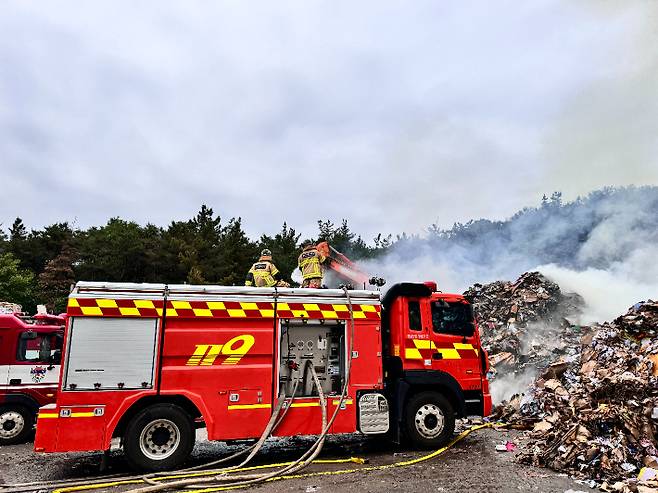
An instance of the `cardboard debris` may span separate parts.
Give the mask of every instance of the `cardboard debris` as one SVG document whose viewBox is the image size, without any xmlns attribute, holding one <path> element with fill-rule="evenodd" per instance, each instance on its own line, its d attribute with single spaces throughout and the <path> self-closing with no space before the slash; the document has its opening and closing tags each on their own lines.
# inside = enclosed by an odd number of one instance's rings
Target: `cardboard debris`
<svg viewBox="0 0 658 493">
<path fill-rule="evenodd" d="M 489 362 L 491 366 L 490 380 L 494 380 L 497 374 L 519 374 L 528 369 L 543 368 L 555 360 L 556 355 L 563 355 L 567 361 L 573 354 L 572 348 L 578 343 L 581 335 L 581 328 L 570 323 L 566 317 L 576 317 L 584 303 L 581 297 L 574 293 L 564 294 L 556 283 L 550 281 L 537 271 L 523 274 L 515 283 L 500 281 L 485 285 L 476 284 L 469 288 L 464 294 L 474 305 L 478 318 L 482 342 L 489 355 Z M 555 377 L 561 369 L 556 367 Z"/>
<path fill-rule="evenodd" d="M 574 347 L 574 357 L 567 361 L 559 361 L 559 367 L 550 364 L 527 392 L 498 407 L 496 416 L 514 425 L 530 430 L 527 442 L 521 444 L 520 461 L 547 467 L 579 477 L 597 480 L 604 491 L 640 491 L 639 486 L 650 488 L 658 465 L 658 339 L 655 335 L 658 328 L 658 313 L 655 302 L 650 301 L 637 304 L 613 322 L 592 326 Z M 646 482 L 629 486 L 639 475 L 646 478 Z"/>
</svg>

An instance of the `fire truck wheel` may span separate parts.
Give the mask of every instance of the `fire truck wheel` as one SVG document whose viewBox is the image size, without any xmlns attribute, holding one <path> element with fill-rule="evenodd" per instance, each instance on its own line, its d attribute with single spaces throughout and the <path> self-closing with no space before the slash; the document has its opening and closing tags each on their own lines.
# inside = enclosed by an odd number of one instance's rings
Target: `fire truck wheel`
<svg viewBox="0 0 658 493">
<path fill-rule="evenodd" d="M 184 410 L 174 404 L 156 404 L 148 407 L 139 412 L 130 422 L 127 427 L 123 439 L 124 451 L 128 460 L 134 468 L 141 470 L 158 471 L 174 469 L 185 461 L 191 452 L 195 442 L 195 431 L 192 419 Z"/>
<path fill-rule="evenodd" d="M 28 409 L 22 406 L 13 405 L 11 406 L 0 406 L 0 444 L 5 445 L 21 443 L 26 441 L 32 431 L 34 423 L 34 416 Z"/>
<path fill-rule="evenodd" d="M 423 449 L 439 448 L 449 442 L 454 432 L 455 422 L 454 410 L 448 400 L 441 394 L 434 392 L 422 392 L 411 397 L 406 406 L 405 421 L 405 429 L 407 437 L 415 447 Z"/>
</svg>

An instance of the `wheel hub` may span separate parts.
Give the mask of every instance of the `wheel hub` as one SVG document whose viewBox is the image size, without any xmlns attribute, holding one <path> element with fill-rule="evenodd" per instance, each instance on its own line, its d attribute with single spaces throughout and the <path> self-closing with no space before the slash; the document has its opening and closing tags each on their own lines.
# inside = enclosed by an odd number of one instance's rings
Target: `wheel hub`
<svg viewBox="0 0 658 493">
<path fill-rule="evenodd" d="M 172 455 L 178 448 L 180 444 L 181 438 L 179 429 L 175 423 L 166 419 L 157 419 L 145 426 L 140 436 L 140 449 L 145 456 L 153 460 L 162 460 Z"/>
<path fill-rule="evenodd" d="M 415 425 L 417 430 L 422 437 L 431 439 L 436 437 L 441 434 L 445 426 L 445 418 L 441 409 L 434 404 L 423 404 L 418 410 L 415 415 Z"/>
<path fill-rule="evenodd" d="M 0 415 L 0 438 L 9 439 L 14 437 L 21 433 L 25 425 L 24 417 L 19 413 L 15 411 L 6 411 Z"/>
</svg>

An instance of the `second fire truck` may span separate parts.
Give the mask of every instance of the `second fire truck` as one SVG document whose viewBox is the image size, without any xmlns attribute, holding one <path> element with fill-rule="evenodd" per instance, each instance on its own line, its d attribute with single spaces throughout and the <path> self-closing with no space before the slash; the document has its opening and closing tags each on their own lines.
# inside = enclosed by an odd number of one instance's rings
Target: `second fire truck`
<svg viewBox="0 0 658 493">
<path fill-rule="evenodd" d="M 79 282 L 69 297 L 60 387 L 56 403 L 40 408 L 35 446 L 37 452 L 109 451 L 112 439 L 118 437 L 132 466 L 144 470 L 171 470 L 186 460 L 195 442 L 195 427 L 206 426 L 209 440 L 233 441 L 258 438 L 270 421 L 280 397 L 287 397 L 287 414 L 273 432 L 273 436 L 310 435 L 322 433 L 320 386 L 327 399 L 327 414 L 338 413 L 328 432 L 388 435 L 397 441 L 404 437 L 419 448 L 438 447 L 450 440 L 457 417 L 490 414 L 491 402 L 486 374 L 488 367 L 471 306 L 461 295 L 441 293 L 434 282 L 396 284 L 382 297 L 378 291 L 327 289 L 271 288 Z"/>
<path fill-rule="evenodd" d="M 64 328 L 64 318 L 43 313 L 30 318 L 13 310 L 0 310 L 0 445 L 19 443 L 26 440 L 31 436 L 39 407 L 55 401 L 60 370 L 61 351 Z"/>
</svg>

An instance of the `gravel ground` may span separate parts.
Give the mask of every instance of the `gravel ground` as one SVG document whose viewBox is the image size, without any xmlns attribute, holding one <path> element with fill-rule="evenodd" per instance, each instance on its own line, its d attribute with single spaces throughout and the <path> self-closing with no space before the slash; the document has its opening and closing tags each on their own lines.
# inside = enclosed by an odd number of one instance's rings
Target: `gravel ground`
<svg viewBox="0 0 658 493">
<path fill-rule="evenodd" d="M 483 429 L 471 434 L 441 456 L 419 464 L 402 468 L 347 474 L 304 478 L 273 482 L 252 489 L 265 492 L 354 492 L 355 488 L 364 492 L 400 491 L 411 492 L 564 492 L 570 489 L 583 492 L 592 490 L 563 475 L 547 470 L 516 464 L 513 459 L 514 454 L 495 450 L 496 444 L 509 440 L 515 441 L 517 432 Z M 33 453 L 31 444 L 0 447 L 0 485 L 31 481 L 70 479 L 99 475 L 100 453 L 57 454 L 49 455 Z M 418 457 L 421 453 L 357 436 L 330 437 L 323 451 L 322 458 L 362 457 L 368 460 L 368 465 L 386 464 Z M 256 464 L 293 460 L 312 443 L 312 438 L 300 437 L 269 441 L 257 458 Z M 218 458 L 239 448 L 205 440 L 205 432 L 199 429 L 197 444 L 188 465 L 194 465 Z M 126 473 L 130 471 L 119 450 L 111 453 L 107 474 Z M 349 464 L 315 466 L 308 468 L 308 472 L 331 469 L 357 469 L 364 466 Z"/>
</svg>

